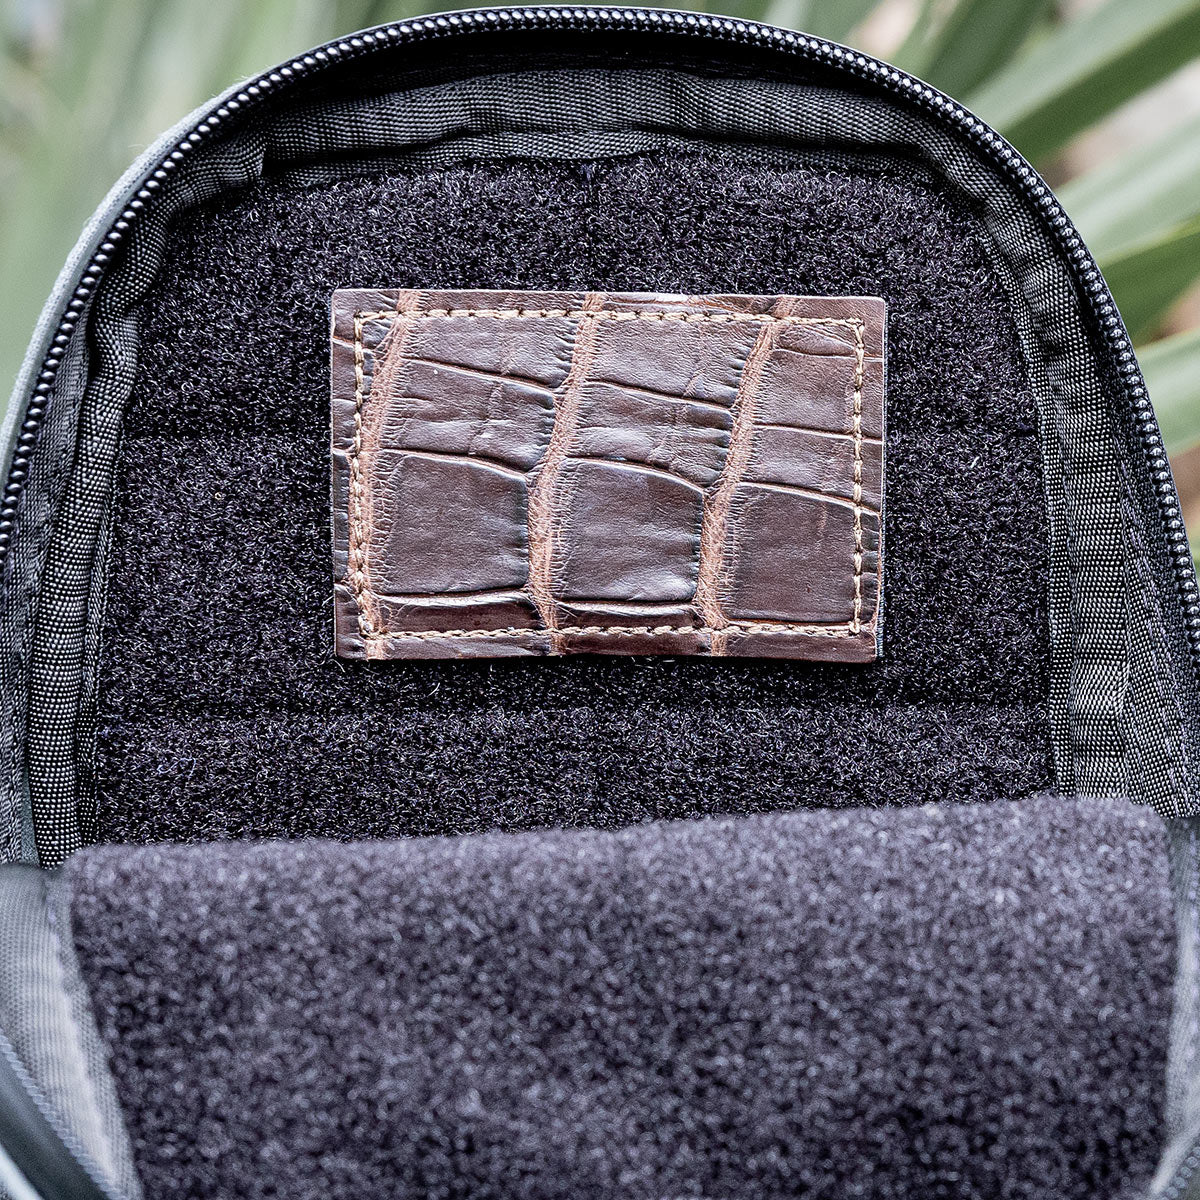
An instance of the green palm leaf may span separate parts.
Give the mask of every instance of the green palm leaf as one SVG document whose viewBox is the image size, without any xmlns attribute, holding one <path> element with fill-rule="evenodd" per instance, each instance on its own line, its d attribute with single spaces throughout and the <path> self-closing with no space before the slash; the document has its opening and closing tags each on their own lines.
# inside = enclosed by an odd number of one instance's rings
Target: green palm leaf
<svg viewBox="0 0 1200 1200">
<path fill-rule="evenodd" d="M 1100 7 L 1060 26 L 1023 52 L 968 99 L 969 106 L 1008 136 L 1024 153 L 1035 158 L 1047 155 L 1118 106 L 1200 55 L 1200 0 L 1109 0 Z"/>
<path fill-rule="evenodd" d="M 1016 50 L 1026 43 L 1050 7 L 1050 0 L 1014 0 L 1001 4 L 991 0 L 963 0 L 948 10 L 941 22 L 933 23 L 938 5 L 928 4 L 928 25 L 915 27 L 914 34 L 896 56 L 898 64 L 912 71 L 952 95 L 962 95 L 984 82 L 1011 59 Z"/>
<path fill-rule="evenodd" d="M 1060 187 L 1059 196 L 1094 253 L 1102 262 L 1151 237 L 1160 236 L 1200 214 L 1200 116 Z"/>
<path fill-rule="evenodd" d="M 1157 323 L 1174 301 L 1200 277 L 1200 216 L 1134 245 L 1109 259 L 1104 265 L 1105 274 L 1130 332 L 1136 341 L 1154 334 Z"/>
<path fill-rule="evenodd" d="M 1140 357 L 1148 388 L 1157 413 L 1164 440 L 1169 452 L 1176 453 L 1200 444 L 1200 329 L 1193 330 L 1159 342 L 1143 350 Z"/>
</svg>

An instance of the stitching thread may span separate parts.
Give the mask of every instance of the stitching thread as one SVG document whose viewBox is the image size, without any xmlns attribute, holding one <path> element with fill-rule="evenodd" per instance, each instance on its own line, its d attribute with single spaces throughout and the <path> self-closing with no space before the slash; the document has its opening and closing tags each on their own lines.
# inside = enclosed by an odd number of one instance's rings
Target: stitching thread
<svg viewBox="0 0 1200 1200">
<path fill-rule="evenodd" d="M 348 544 L 348 572 L 362 636 L 369 640 L 419 640 L 508 637 L 539 633 L 612 637 L 714 633 L 775 635 L 798 634 L 816 637 L 849 637 L 861 633 L 862 569 L 864 562 L 862 464 L 862 397 L 865 367 L 864 325 L 861 319 L 746 313 L 695 313 L 651 310 L 515 309 L 429 309 L 408 313 L 395 309 L 354 313 L 354 365 L 355 383 L 354 432 L 350 462 L 350 514 Z M 841 326 L 854 330 L 855 364 L 852 421 L 854 449 L 853 487 L 854 565 L 854 610 L 849 623 L 828 625 L 724 620 L 720 627 L 711 624 L 672 626 L 572 626 L 467 630 L 396 631 L 376 629 L 371 623 L 366 602 L 367 583 L 362 522 L 364 489 L 360 459 L 363 445 L 363 411 L 365 403 L 365 370 L 364 329 L 367 322 L 402 317 L 408 320 L 439 318 L 513 319 L 530 318 L 560 318 L 625 321 L 634 320 L 691 323 L 748 323 Z"/>
<path fill-rule="evenodd" d="M 679 635 L 723 632 L 729 634 L 803 634 L 816 637 L 844 637 L 852 633 L 849 623 L 838 625 L 810 625 L 790 623 L 758 623 L 750 621 L 728 621 L 720 628 L 711 625 L 651 626 L 560 626 L 553 629 L 535 627 L 510 627 L 501 629 L 404 631 L 376 631 L 371 635 L 374 640 L 462 638 L 479 638 L 550 634 L 602 636 Z"/>
<path fill-rule="evenodd" d="M 862 607 L 862 570 L 864 561 L 862 463 L 862 399 L 865 365 L 865 347 L 862 323 L 854 324 L 856 366 L 854 380 L 852 433 L 854 449 L 853 478 L 853 524 L 855 544 L 853 585 L 854 589 L 854 606 L 850 629 L 855 634 L 859 633 Z"/>
<path fill-rule="evenodd" d="M 634 320 L 691 323 L 745 323 L 762 322 L 807 325 L 835 325 L 861 329 L 862 321 L 856 318 L 829 318 L 730 312 L 698 313 L 650 310 L 529 309 L 429 309 L 406 314 L 393 309 L 357 313 L 356 320 L 370 321 L 405 316 L 410 319 L 450 318 L 512 319 L 533 318 L 559 318 L 625 321 Z"/>
<path fill-rule="evenodd" d="M 363 495 L 362 472 L 360 460 L 363 438 L 364 364 L 363 328 L 369 315 L 356 313 L 354 319 L 354 351 L 355 403 L 353 421 L 353 442 L 350 460 L 350 476 L 349 485 L 351 510 L 348 535 L 348 574 L 356 604 L 358 626 L 363 637 L 372 637 L 373 633 L 365 602 L 366 580 L 364 569 L 362 522 Z"/>
</svg>

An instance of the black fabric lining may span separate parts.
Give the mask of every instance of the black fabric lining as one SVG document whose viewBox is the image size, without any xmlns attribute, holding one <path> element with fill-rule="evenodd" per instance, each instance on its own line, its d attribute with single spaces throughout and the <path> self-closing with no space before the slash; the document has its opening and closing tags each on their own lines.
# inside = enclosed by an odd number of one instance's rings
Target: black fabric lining
<svg viewBox="0 0 1200 1200">
<path fill-rule="evenodd" d="M 901 803 L 1023 794 L 1049 783 L 1046 517 L 1034 409 L 1006 299 L 970 218 L 949 196 L 894 173 L 781 165 L 718 150 L 579 163 L 524 161 L 394 173 L 311 187 L 276 181 L 194 215 L 170 237 L 167 266 L 141 314 L 143 350 L 122 456 L 102 669 L 97 770 L 102 840 L 314 833 L 345 837 L 552 824 L 621 824 L 652 817 L 825 804 Z M 890 306 L 884 661 L 867 669 L 794 664 L 590 659 L 547 663 L 341 664 L 330 651 L 327 302 L 337 285 L 882 294 Z"/>
<path fill-rule="evenodd" d="M 870 1196 L 874 1200 L 1081 1200 L 1139 1194 L 1153 1171 L 1161 1133 L 1172 971 L 1172 907 L 1162 822 L 1148 807 L 1050 796 L 1016 803 L 793 814 L 651 825 L 615 833 L 580 831 L 346 845 L 323 843 L 86 849 L 66 867 L 76 942 L 132 1133 L 135 1157 L 148 1200 L 284 1196 L 298 1200 L 457 1197 L 535 1200 Z"/>
</svg>

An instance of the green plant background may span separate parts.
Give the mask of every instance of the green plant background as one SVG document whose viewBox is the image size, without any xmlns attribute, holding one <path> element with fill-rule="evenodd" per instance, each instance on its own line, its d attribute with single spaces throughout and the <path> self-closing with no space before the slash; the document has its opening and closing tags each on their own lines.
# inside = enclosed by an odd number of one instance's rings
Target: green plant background
<svg viewBox="0 0 1200 1200">
<path fill-rule="evenodd" d="M 1050 178 L 1104 269 L 1141 354 L 1194 531 L 1200 531 L 1200 63 L 1200 0 L 718 0 L 697 7 L 805 30 L 881 55 L 950 92 L 1006 135 Z M 7 393 L 41 304 L 81 225 L 114 180 L 144 146 L 210 94 L 308 47 L 367 25 L 421 14 L 426 6 L 394 0 L 0 0 L 4 5 L 0 100 L 0 387 Z"/>
</svg>

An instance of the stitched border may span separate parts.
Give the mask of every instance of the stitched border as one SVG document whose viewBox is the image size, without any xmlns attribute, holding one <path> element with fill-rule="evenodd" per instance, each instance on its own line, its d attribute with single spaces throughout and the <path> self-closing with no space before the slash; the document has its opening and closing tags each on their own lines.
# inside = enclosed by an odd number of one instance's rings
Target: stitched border
<svg viewBox="0 0 1200 1200">
<path fill-rule="evenodd" d="M 410 319 L 449 318 L 511 319 L 526 318 L 562 318 L 624 321 L 635 320 L 689 323 L 743 323 L 766 322 L 806 325 L 837 325 L 861 329 L 863 322 L 860 318 L 806 317 L 765 313 L 696 313 L 658 310 L 517 309 L 427 309 L 407 314 L 394 309 L 356 313 L 356 317 L 366 321 L 389 319 L 406 316 Z"/>
<path fill-rule="evenodd" d="M 395 640 L 436 640 L 442 638 L 481 638 L 555 634 L 600 636 L 683 635 L 721 632 L 745 635 L 754 634 L 801 634 L 814 637 L 846 637 L 855 632 L 849 624 L 815 625 L 744 621 L 729 621 L 720 630 L 710 625 L 654 626 L 560 626 L 550 629 L 533 626 L 475 630 L 379 631 L 372 636 L 376 639 Z"/>
<path fill-rule="evenodd" d="M 348 525 L 347 574 L 355 600 L 359 630 L 364 638 L 378 636 L 371 626 L 365 602 L 366 583 L 364 547 L 366 540 L 363 531 L 363 488 L 360 458 L 363 440 L 364 364 L 363 329 L 368 320 L 379 319 L 374 314 L 356 313 L 354 317 L 354 349 L 355 403 L 353 421 L 353 439 L 349 465 L 349 491 L 350 509 Z"/>
<path fill-rule="evenodd" d="M 379 641 L 500 638 L 543 634 L 625 637 L 653 635 L 679 636 L 722 632 L 733 635 L 798 635 L 835 638 L 856 636 L 861 633 L 863 563 L 864 559 L 862 465 L 862 399 L 865 370 L 864 321 L 860 318 L 806 317 L 765 313 L 700 313 L 654 310 L 526 309 L 439 309 L 404 313 L 397 308 L 353 313 L 355 394 L 349 488 L 350 496 L 347 575 L 354 596 L 360 633 L 366 640 Z M 826 625 L 728 619 L 720 628 L 709 624 L 670 626 L 601 626 L 515 627 L 474 630 L 380 630 L 371 625 L 365 598 L 368 585 L 365 569 L 366 534 L 363 525 L 363 483 L 360 459 L 363 443 L 363 410 L 366 401 L 364 331 L 367 322 L 400 319 L 412 320 L 436 318 L 499 319 L 544 318 L 693 323 L 762 323 L 845 327 L 853 331 L 855 343 L 852 422 L 853 455 L 854 603 L 851 621 Z"/>
<path fill-rule="evenodd" d="M 859 632 L 862 607 L 862 570 L 864 561 L 862 463 L 862 398 L 865 368 L 865 344 L 862 321 L 852 322 L 855 338 L 855 355 L 856 363 L 854 379 L 852 431 L 854 445 L 853 468 L 853 524 L 855 545 L 853 582 L 854 588 L 854 604 L 853 615 L 850 625 L 854 633 Z"/>
</svg>

